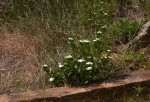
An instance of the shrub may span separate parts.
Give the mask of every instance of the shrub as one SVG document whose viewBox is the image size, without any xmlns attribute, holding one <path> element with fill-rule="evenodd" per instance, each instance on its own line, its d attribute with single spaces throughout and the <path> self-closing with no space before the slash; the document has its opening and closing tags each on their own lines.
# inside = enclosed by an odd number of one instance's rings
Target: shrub
<svg viewBox="0 0 150 102">
<path fill-rule="evenodd" d="M 62 85 L 66 84 L 71 85 L 80 85 L 90 83 L 90 82 L 98 80 L 107 78 L 111 76 L 119 69 L 110 62 L 111 57 L 110 54 L 110 50 L 104 51 L 101 50 L 102 45 L 101 44 L 101 40 L 98 38 L 97 38 L 92 41 L 87 40 L 83 39 L 83 40 L 76 41 L 72 38 L 68 38 L 70 47 L 71 45 L 72 51 L 73 51 L 71 55 L 66 56 L 64 60 L 64 63 L 58 63 L 58 68 L 53 69 L 48 67 L 47 65 L 45 66 L 43 66 L 43 70 L 50 76 L 50 81 L 55 85 Z"/>
<path fill-rule="evenodd" d="M 97 32 L 95 37 L 95 38 L 89 40 L 88 38 L 79 40 L 75 37 L 76 38 L 68 38 L 68 43 L 70 47 L 72 52 L 67 56 L 64 59 L 63 63 L 59 63 L 57 64 L 57 68 L 51 68 L 47 65 L 43 66 L 43 70 L 50 76 L 50 80 L 48 80 L 54 84 L 52 85 L 58 86 L 65 85 L 63 84 L 74 85 L 82 85 L 90 83 L 97 80 L 102 80 L 107 78 L 115 74 L 118 69 L 118 67 L 117 67 L 111 63 L 110 48 L 105 46 L 106 40 L 105 36 L 106 38 L 107 27 L 109 22 L 112 18 L 111 17 L 110 9 L 105 9 L 105 8 L 110 6 L 105 2 L 95 2 L 93 1 L 92 3 L 87 0 L 85 0 L 83 3 L 81 12 L 80 13 L 81 21 L 83 24 L 85 28 L 84 30 L 88 31 L 88 28 L 91 27 Z"/>
</svg>

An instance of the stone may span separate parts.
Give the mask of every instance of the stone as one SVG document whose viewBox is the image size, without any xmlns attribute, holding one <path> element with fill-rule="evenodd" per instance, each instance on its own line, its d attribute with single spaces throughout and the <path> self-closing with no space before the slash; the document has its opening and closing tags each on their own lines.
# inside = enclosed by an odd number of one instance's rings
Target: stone
<svg viewBox="0 0 150 102">
<path fill-rule="evenodd" d="M 134 37 L 133 40 L 132 40 L 126 44 L 125 45 L 123 44 L 119 46 L 117 46 L 117 52 L 121 53 L 125 53 L 128 49 L 132 47 L 132 46 L 136 48 L 134 49 L 137 50 L 145 48 L 149 46 L 150 44 L 150 21 L 149 21 L 145 24 L 144 24 L 138 33 L 137 36 Z"/>
<path fill-rule="evenodd" d="M 1 95 L 0 98 L 0 102 L 9 102 L 10 100 L 8 96 L 9 95 L 3 94 L 5 95 Z"/>
<path fill-rule="evenodd" d="M 140 31 L 139 30 L 138 34 L 131 42 L 132 45 L 136 45 L 136 48 L 144 48 L 149 46 L 150 42 L 150 21 L 149 21 L 145 24 L 144 24 Z"/>
<path fill-rule="evenodd" d="M 133 92 L 133 86 L 140 85 L 141 87 L 144 86 L 144 88 L 149 88 L 150 84 L 150 70 L 139 70 L 125 75 L 123 76 L 115 76 L 115 77 L 105 81 L 106 82 L 94 84 L 88 86 L 74 87 L 64 86 L 66 87 L 59 87 L 42 90 L 33 91 L 29 91 L 27 92 L 8 95 L 1 95 L 0 98 L 0 102 L 40 102 L 44 101 L 65 102 L 82 102 L 88 100 L 86 101 L 90 102 L 89 100 L 93 101 L 94 100 L 99 100 L 108 99 L 108 97 L 113 98 L 122 97 L 120 96 L 127 95 L 131 95 L 129 94 Z M 145 92 L 147 91 L 146 89 Z"/>
</svg>

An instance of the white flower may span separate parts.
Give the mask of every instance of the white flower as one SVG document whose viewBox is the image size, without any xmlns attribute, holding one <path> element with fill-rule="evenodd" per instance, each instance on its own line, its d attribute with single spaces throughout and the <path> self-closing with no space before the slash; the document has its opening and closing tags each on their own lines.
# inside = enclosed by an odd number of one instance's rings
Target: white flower
<svg viewBox="0 0 150 102">
<path fill-rule="evenodd" d="M 71 58 L 73 57 L 70 55 L 64 57 L 68 59 Z"/>
<path fill-rule="evenodd" d="M 55 78 L 51 77 L 49 80 L 50 82 L 54 81 Z"/>
<path fill-rule="evenodd" d="M 61 68 L 65 66 L 60 63 L 57 64 L 59 64 L 59 68 Z"/>
<path fill-rule="evenodd" d="M 83 43 L 84 41 L 83 40 L 79 40 L 79 42 Z"/>
<path fill-rule="evenodd" d="M 106 26 L 102 26 L 102 30 L 104 28 L 106 28 Z"/>
<path fill-rule="evenodd" d="M 68 40 L 73 40 L 73 38 L 68 38 Z"/>
<path fill-rule="evenodd" d="M 87 81 L 86 81 L 85 84 L 89 82 Z"/>
<path fill-rule="evenodd" d="M 44 64 L 43 67 L 48 67 L 48 65 Z"/>
<path fill-rule="evenodd" d="M 92 65 L 94 63 L 91 62 L 87 62 L 86 65 Z"/>
<path fill-rule="evenodd" d="M 107 50 L 109 52 L 112 50 Z"/>
<path fill-rule="evenodd" d="M 87 67 L 86 70 L 92 70 L 92 67 Z"/>
<path fill-rule="evenodd" d="M 83 59 L 79 59 L 78 62 L 82 62 L 86 60 Z"/>
<path fill-rule="evenodd" d="M 99 31 L 96 33 L 100 34 L 103 32 Z"/>
<path fill-rule="evenodd" d="M 91 42 L 88 40 L 84 40 L 84 42 Z"/>
<path fill-rule="evenodd" d="M 98 38 L 94 39 L 96 40 L 92 40 L 95 42 L 101 40 Z"/>
<path fill-rule="evenodd" d="M 79 42 L 83 43 L 87 43 L 91 41 L 87 40 L 83 39 L 84 40 L 79 40 Z"/>
<path fill-rule="evenodd" d="M 104 13 L 104 15 L 108 15 L 108 13 Z"/>
</svg>

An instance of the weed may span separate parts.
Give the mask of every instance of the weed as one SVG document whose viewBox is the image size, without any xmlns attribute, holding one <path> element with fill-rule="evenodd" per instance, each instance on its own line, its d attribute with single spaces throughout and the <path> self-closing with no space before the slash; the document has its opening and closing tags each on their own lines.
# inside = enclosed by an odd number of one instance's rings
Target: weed
<svg viewBox="0 0 150 102">
<path fill-rule="evenodd" d="M 145 54 L 140 52 L 136 52 L 131 50 L 129 51 L 124 52 L 126 53 L 118 54 L 118 57 L 120 64 L 119 63 L 120 67 L 124 67 L 124 71 L 125 69 L 128 70 L 137 70 L 143 68 L 144 69 L 148 68 L 149 65 L 148 64 L 146 60 Z"/>
<path fill-rule="evenodd" d="M 128 42 L 134 38 L 139 30 L 143 24 L 142 22 L 134 21 L 130 21 L 127 19 L 123 19 L 119 21 L 120 22 L 115 23 L 110 27 L 110 31 L 116 42 L 117 43 L 123 43 L 124 44 Z"/>
<path fill-rule="evenodd" d="M 103 25 L 96 34 L 97 36 L 96 38 L 92 40 L 84 39 L 79 40 L 74 38 L 68 38 L 68 43 L 71 48 L 72 53 L 69 55 L 65 57 L 63 65 L 62 63 L 58 63 L 58 68 L 49 68 L 47 65 L 43 66 L 43 69 L 50 77 L 49 81 L 53 83 L 56 86 L 60 86 L 65 84 L 72 85 L 81 85 L 89 83 L 96 80 L 101 80 L 109 77 L 115 74 L 115 73 L 118 69 L 117 67 L 110 62 L 111 57 L 110 56 L 110 49 L 107 49 L 107 51 L 104 51 L 104 45 L 103 36 L 101 35 L 105 34 L 106 30 L 106 26 L 104 26 L 105 21 L 105 17 L 98 20 L 100 21 L 104 21 L 99 24 Z M 102 14 L 103 15 L 104 15 L 103 11 Z"/>
<path fill-rule="evenodd" d="M 142 92 L 144 89 L 144 87 L 139 86 L 137 87 L 133 87 L 134 90 L 137 97 L 139 97 L 142 93 Z"/>
<path fill-rule="evenodd" d="M 117 71 L 117 67 L 113 65 L 110 61 L 111 57 L 110 56 L 110 50 L 104 51 L 101 50 L 101 46 L 102 47 L 100 39 L 98 38 L 92 41 L 86 40 L 79 40 L 78 42 L 73 39 L 74 38 L 69 38 L 69 43 L 73 51 L 71 55 L 66 56 L 63 65 L 62 63 L 58 63 L 58 68 L 53 69 L 48 67 L 49 66 L 43 66 L 43 70 L 50 76 L 50 80 L 49 81 L 56 85 L 56 86 L 65 84 L 72 85 L 80 85 L 89 83 L 93 81 L 107 78 L 113 75 Z"/>
</svg>

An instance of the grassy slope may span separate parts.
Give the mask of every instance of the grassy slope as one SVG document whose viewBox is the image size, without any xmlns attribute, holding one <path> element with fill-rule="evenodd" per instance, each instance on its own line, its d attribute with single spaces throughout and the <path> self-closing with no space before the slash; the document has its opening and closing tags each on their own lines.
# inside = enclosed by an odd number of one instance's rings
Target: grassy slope
<svg viewBox="0 0 150 102">
<path fill-rule="evenodd" d="M 0 11 L 2 13 L 0 21 L 1 27 L 0 31 L 2 36 L 0 42 L 0 48 L 3 50 L 0 53 L 4 57 L 0 58 L 1 62 L 0 69 L 5 69 L 1 71 L 0 82 L 0 93 L 8 93 L 24 91 L 29 90 L 34 90 L 45 87 L 51 87 L 48 85 L 46 86 L 45 84 L 49 84 L 45 76 L 41 71 L 41 65 L 46 63 L 50 63 L 50 67 L 51 66 L 55 67 L 56 62 L 62 61 L 63 57 L 68 51 L 68 47 L 66 43 L 66 38 L 72 36 L 79 38 L 87 37 L 91 38 L 91 37 L 95 31 L 91 28 L 85 29 L 83 25 L 80 20 L 81 14 L 78 12 L 82 12 L 82 8 L 80 0 L 64 0 L 62 3 L 61 0 L 51 2 L 40 0 L 12 0 L 9 2 L 4 2 L 4 8 L 0 8 L 3 11 Z M 134 19 L 138 16 L 143 13 L 139 9 L 139 15 L 129 16 Z M 117 9 L 116 14 L 120 13 Z M 146 9 L 144 9 L 145 13 L 147 14 Z M 123 7 L 127 10 L 129 8 Z"/>
</svg>

